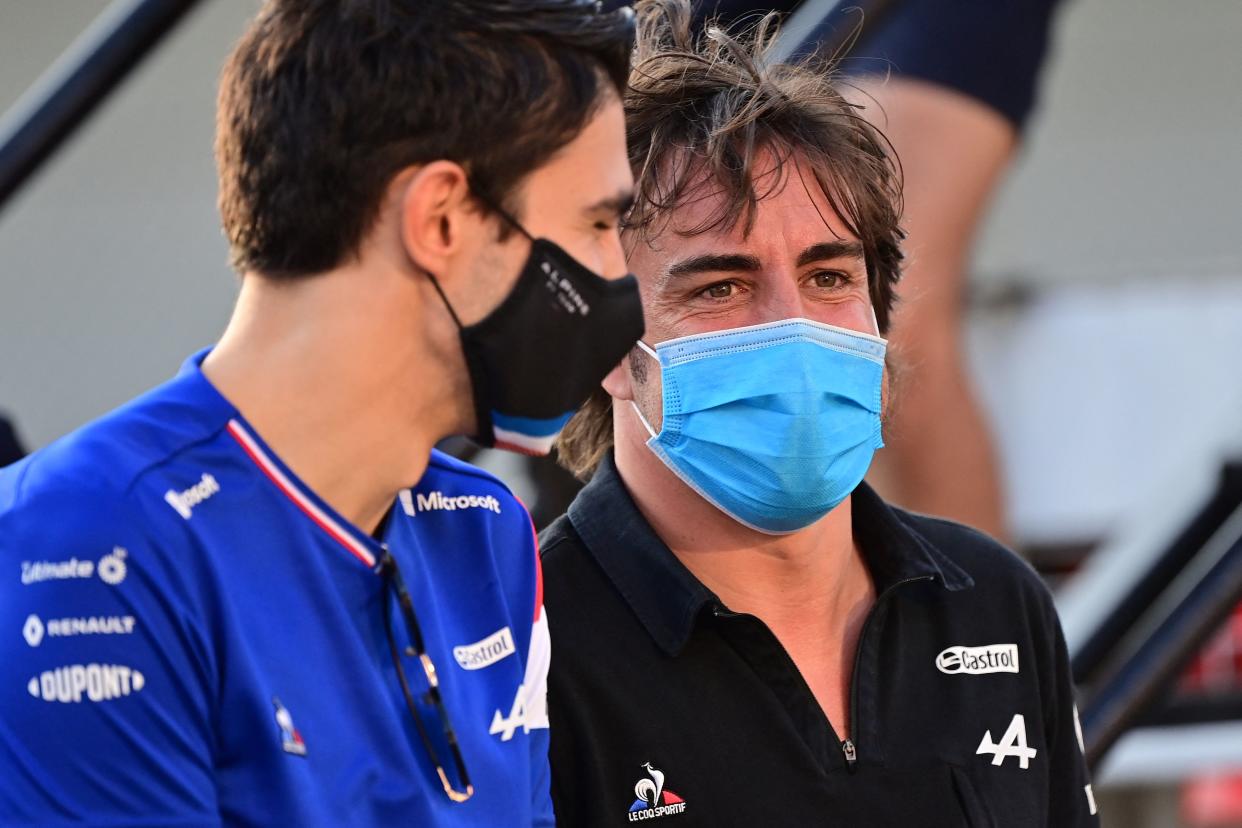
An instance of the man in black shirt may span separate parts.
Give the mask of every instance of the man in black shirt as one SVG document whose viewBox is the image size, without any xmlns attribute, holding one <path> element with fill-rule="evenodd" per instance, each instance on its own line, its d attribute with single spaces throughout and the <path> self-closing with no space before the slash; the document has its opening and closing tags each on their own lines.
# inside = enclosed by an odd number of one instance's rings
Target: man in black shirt
<svg viewBox="0 0 1242 828">
<path fill-rule="evenodd" d="M 881 136 L 855 113 L 821 72 L 768 64 L 760 48 L 718 33 L 695 39 L 685 2 L 641 4 L 639 45 L 625 107 L 639 196 L 625 232 L 631 267 L 640 279 L 647 322 L 645 338 L 570 424 L 560 443 L 561 457 L 573 470 L 595 476 L 565 515 L 542 535 L 546 604 L 555 647 L 549 689 L 554 799 L 561 825 L 591 826 L 664 819 L 703 826 L 1097 826 L 1078 730 L 1065 649 L 1050 596 L 1033 571 L 992 540 L 965 527 L 892 509 L 860 482 L 880 439 L 888 388 L 884 342 L 900 268 L 900 177 Z"/>
<path fill-rule="evenodd" d="M 0 414 L 0 467 L 13 463 L 25 456 L 25 452 L 18 439 L 14 429 L 10 423 L 4 416 Z"/>
</svg>

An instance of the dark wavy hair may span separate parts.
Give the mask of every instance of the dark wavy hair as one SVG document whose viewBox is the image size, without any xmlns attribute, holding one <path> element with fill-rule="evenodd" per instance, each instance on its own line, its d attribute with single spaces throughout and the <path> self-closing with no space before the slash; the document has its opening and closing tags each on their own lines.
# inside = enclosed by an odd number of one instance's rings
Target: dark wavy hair
<svg viewBox="0 0 1242 828">
<path fill-rule="evenodd" d="M 710 21 L 696 32 L 689 0 L 646 0 L 637 5 L 638 37 L 625 100 L 629 157 L 637 183 L 636 205 L 626 221 L 626 237 L 646 241 L 660 234 L 677 208 L 702 197 L 703 182 L 712 183 L 721 207 L 697 226 L 680 232 L 690 235 L 742 226 L 749 233 L 760 201 L 804 167 L 833 210 L 863 245 L 870 294 L 881 332 L 888 330 L 902 264 L 902 181 L 900 167 L 886 138 L 835 87 L 835 65 L 817 58 L 791 63 L 774 62 L 770 56 L 777 31 L 778 14 L 767 14 L 745 28 L 727 31 Z M 589 476 L 612 445 L 611 398 L 600 388 L 567 425 L 558 442 L 559 462 L 579 476 Z M 775 158 L 775 169 L 759 174 L 755 168 L 765 153 Z"/>
<path fill-rule="evenodd" d="M 227 61 L 220 84 L 216 142 L 220 210 L 234 268 L 276 278 L 302 277 L 333 268 L 355 254 L 376 219 L 385 187 L 402 168 L 441 159 L 456 161 L 466 169 L 482 203 L 499 205 L 517 213 L 510 196 L 524 178 L 577 136 L 603 101 L 625 88 L 635 23 L 628 9 L 603 14 L 595 2 L 573 0 L 268 0 Z"/>
</svg>

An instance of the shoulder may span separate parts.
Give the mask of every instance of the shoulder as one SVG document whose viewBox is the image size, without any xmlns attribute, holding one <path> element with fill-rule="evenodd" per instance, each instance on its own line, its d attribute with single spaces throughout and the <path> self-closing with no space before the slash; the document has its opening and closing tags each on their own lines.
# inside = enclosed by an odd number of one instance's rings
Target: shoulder
<svg viewBox="0 0 1242 828">
<path fill-rule="evenodd" d="M 400 494 L 403 510 L 411 517 L 436 516 L 446 519 L 440 525 L 441 529 L 466 526 L 502 532 L 519 531 L 533 540 L 533 529 L 525 506 L 502 481 L 488 472 L 437 450 L 433 450 L 426 471 L 418 484 Z"/>
<path fill-rule="evenodd" d="M 943 569 L 955 568 L 966 575 L 973 585 L 969 592 L 975 600 L 1006 602 L 1018 598 L 1043 615 L 1055 614 L 1049 589 L 1039 574 L 1020 556 L 992 537 L 974 528 L 945 519 L 908 512 L 893 508 L 899 519 L 908 529 L 932 548 L 933 555 L 939 558 Z"/>
<path fill-rule="evenodd" d="M 545 581 L 548 585 L 549 601 L 579 603 L 585 607 L 594 606 L 599 609 L 600 588 L 606 579 L 595 559 L 587 551 L 585 543 L 567 514 L 555 520 L 539 534 L 539 558 L 542 562 Z"/>
<path fill-rule="evenodd" d="M 226 425 L 227 417 L 216 423 L 186 399 L 177 397 L 174 380 L 62 438 L 13 465 L 0 470 L 0 559 L 53 565 L 71 560 L 98 562 L 116 549 L 145 551 L 146 564 L 155 570 L 172 570 L 186 565 L 185 560 L 156 563 L 157 552 L 184 541 L 186 535 L 166 520 L 176 514 L 163 503 L 162 487 L 155 495 L 138 490 L 158 485 L 161 472 L 192 454 L 193 447 L 218 434 Z M 153 497 L 168 512 L 165 516 L 151 503 Z"/>
<path fill-rule="evenodd" d="M 566 514 L 561 516 L 539 533 L 539 541 L 542 557 L 546 566 L 553 560 L 560 560 L 574 555 L 581 550 L 582 542 L 575 530 L 569 516 Z"/>
<path fill-rule="evenodd" d="M 426 541 L 455 550 L 455 560 L 466 564 L 463 551 L 470 557 L 469 566 L 477 571 L 480 566 L 494 569 L 506 588 L 525 594 L 538 592 L 536 584 L 540 579 L 534 528 L 526 508 L 507 486 L 490 473 L 438 451 L 433 451 L 427 469 L 417 485 L 399 492 L 400 510 L 410 528 Z"/>
<path fill-rule="evenodd" d="M 211 568 L 197 556 L 174 511 L 160 500 L 167 517 L 136 496 L 140 483 L 183 447 L 184 421 L 163 429 L 154 408 L 139 401 L 79 430 L 0 473 L 0 565 L 13 576 L 0 579 L 0 626 L 22 629 L 27 647 L 9 639 L 0 645 L 0 659 L 44 676 L 50 648 L 84 664 L 115 664 L 151 677 L 172 660 L 183 665 L 191 652 L 206 653 L 208 648 L 194 646 L 209 639 L 208 606 L 218 592 L 207 584 Z M 37 649 L 45 634 L 56 638 L 56 646 Z M 48 690 L 30 691 L 30 697 L 51 700 Z M 13 710 L 14 698 L 0 698 L 0 707 Z"/>
<path fill-rule="evenodd" d="M 936 550 L 965 570 L 973 578 L 989 579 L 994 578 L 1025 580 L 1030 579 L 1038 580 L 1038 575 L 1022 558 L 995 538 L 973 527 L 942 518 L 910 512 L 894 507 L 894 512 L 906 527 L 932 544 Z"/>
<path fill-rule="evenodd" d="M 99 498 L 122 498 L 142 475 L 188 448 L 219 433 L 227 425 L 227 417 L 201 410 L 184 394 L 181 380 L 174 380 L 143 395 L 67 435 L 9 467 L 0 470 L 0 514 L 37 501 L 70 499 L 76 494 L 90 494 Z"/>
<path fill-rule="evenodd" d="M 510 488 L 494 475 L 485 470 L 433 448 L 428 464 L 427 472 L 415 489 L 424 488 L 427 483 L 440 484 L 448 483 L 468 487 L 480 493 L 492 494 L 508 503 L 521 504 Z"/>
</svg>

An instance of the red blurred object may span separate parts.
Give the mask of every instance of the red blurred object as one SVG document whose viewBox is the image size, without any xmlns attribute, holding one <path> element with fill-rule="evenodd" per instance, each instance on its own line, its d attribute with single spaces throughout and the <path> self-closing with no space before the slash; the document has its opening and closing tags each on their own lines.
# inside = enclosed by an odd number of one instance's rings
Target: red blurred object
<svg viewBox="0 0 1242 828">
<path fill-rule="evenodd" d="M 1189 781 L 1183 785 L 1181 799 L 1182 823 L 1190 828 L 1242 828 L 1242 771 L 1231 774 L 1206 775 Z"/>
<path fill-rule="evenodd" d="M 1242 605 L 1238 605 L 1217 634 L 1211 639 L 1188 668 L 1180 681 L 1178 689 L 1181 693 L 1202 694 L 1242 692 Z"/>
<path fill-rule="evenodd" d="M 1207 644 L 1188 668 L 1180 681 L 1178 691 L 1185 694 L 1205 695 L 1242 692 L 1242 604 L 1234 610 L 1220 630 Z M 1181 808 L 1183 823 L 1191 828 L 1242 828 L 1242 770 L 1233 773 L 1204 775 L 1185 781 L 1181 793 Z"/>
</svg>

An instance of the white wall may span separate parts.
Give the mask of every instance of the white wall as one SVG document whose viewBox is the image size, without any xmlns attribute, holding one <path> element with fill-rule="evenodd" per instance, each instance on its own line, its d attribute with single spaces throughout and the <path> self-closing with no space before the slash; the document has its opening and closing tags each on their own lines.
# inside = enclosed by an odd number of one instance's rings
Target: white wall
<svg viewBox="0 0 1242 828">
<path fill-rule="evenodd" d="M 1015 279 L 1051 282 L 1154 280 L 1191 280 L 1197 277 L 1242 276 L 1242 49 L 1242 4 L 1234 0 L 1151 1 L 1115 0 L 1068 0 L 1058 22 L 1052 62 L 1045 79 L 1042 109 L 1032 126 L 1021 163 L 997 203 L 981 244 L 976 270 L 984 286 Z"/>
</svg>

